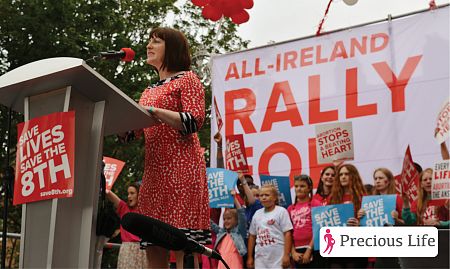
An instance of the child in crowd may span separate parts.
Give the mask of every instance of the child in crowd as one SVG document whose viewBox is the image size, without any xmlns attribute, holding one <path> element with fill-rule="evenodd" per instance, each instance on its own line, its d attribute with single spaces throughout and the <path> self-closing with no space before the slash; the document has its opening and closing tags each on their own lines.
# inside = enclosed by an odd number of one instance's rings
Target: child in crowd
<svg viewBox="0 0 450 269">
<path fill-rule="evenodd" d="M 312 200 L 316 203 L 318 203 L 323 206 L 327 205 L 327 199 L 331 192 L 332 187 L 335 179 L 335 166 L 331 165 L 324 168 L 321 172 L 320 178 L 318 186 L 316 193 L 313 197 Z"/>
<path fill-rule="evenodd" d="M 312 179 L 307 175 L 294 176 L 294 184 L 296 197 L 294 204 L 289 206 L 287 209 L 293 225 L 293 245 L 291 254 L 295 264 L 295 268 L 309 268 L 314 266 L 311 263 L 313 252 L 313 242 L 314 244 L 312 228 L 311 209 L 311 204 L 313 185 Z"/>
<path fill-rule="evenodd" d="M 247 250 L 244 241 L 247 232 L 246 229 L 246 221 L 244 209 L 236 199 L 236 192 L 232 189 L 232 194 L 234 197 L 235 205 L 237 209 L 226 209 L 223 215 L 223 219 L 224 227 L 222 228 L 218 226 L 215 222 L 211 221 L 211 226 L 212 230 L 217 236 L 215 247 L 230 268 L 242 269 L 244 266 L 242 257 L 247 253 Z M 218 264 L 218 269 L 223 269 L 226 267 L 221 263 Z"/>
<path fill-rule="evenodd" d="M 258 210 L 253 217 L 249 230 L 248 249 L 247 268 L 286 268 L 290 266 L 290 259 L 289 255 L 292 247 L 292 236 L 291 232 L 293 227 L 286 209 L 277 205 L 278 203 L 278 192 L 275 186 L 269 184 L 262 186 L 260 193 L 260 200 L 264 208 Z"/>
<path fill-rule="evenodd" d="M 409 199 L 407 195 L 403 195 L 403 208 L 402 215 L 404 220 L 406 224 L 411 225 L 416 224 L 420 225 L 441 226 L 449 226 L 448 211 L 449 210 L 448 201 L 444 205 L 440 206 L 430 205 L 431 191 L 431 186 L 433 171 L 431 168 L 427 168 L 421 172 L 419 176 L 419 180 L 418 197 L 417 201 L 413 202 L 410 209 Z"/>
<path fill-rule="evenodd" d="M 130 233 L 124 229 L 120 225 L 120 231 L 122 243 L 119 252 L 117 268 L 147 268 L 148 264 L 146 255 L 145 251 L 140 249 L 140 238 Z M 116 211 L 120 218 L 127 213 L 132 212 L 137 212 L 137 204 L 138 200 L 139 188 L 137 184 L 132 183 L 128 186 L 127 191 L 128 192 L 127 203 L 120 199 L 116 194 L 111 191 L 106 190 L 106 196 L 108 200 L 112 202 L 117 211 Z"/>
</svg>

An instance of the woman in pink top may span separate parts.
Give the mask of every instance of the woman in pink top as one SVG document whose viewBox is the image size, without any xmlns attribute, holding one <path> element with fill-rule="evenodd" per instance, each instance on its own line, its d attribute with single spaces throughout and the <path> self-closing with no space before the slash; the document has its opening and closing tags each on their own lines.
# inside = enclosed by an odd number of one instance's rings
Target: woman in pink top
<svg viewBox="0 0 450 269">
<path fill-rule="evenodd" d="M 124 229 L 120 225 L 120 231 L 122 243 L 119 252 L 117 268 L 134 268 L 138 269 L 143 268 L 147 268 L 148 266 L 146 255 L 145 251 L 140 249 L 140 238 L 130 233 Z M 106 195 L 109 201 L 111 201 L 116 209 L 116 213 L 118 214 L 120 218 L 127 213 L 132 212 L 136 212 L 138 199 L 139 189 L 138 185 L 132 183 L 129 185 L 127 190 L 128 194 L 126 203 L 122 200 L 114 193 L 111 191 L 106 190 Z"/>
</svg>

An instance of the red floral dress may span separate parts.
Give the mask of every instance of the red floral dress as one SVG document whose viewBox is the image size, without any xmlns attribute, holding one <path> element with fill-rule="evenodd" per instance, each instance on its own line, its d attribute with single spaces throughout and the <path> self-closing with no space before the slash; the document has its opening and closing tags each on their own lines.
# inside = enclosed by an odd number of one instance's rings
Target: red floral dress
<svg viewBox="0 0 450 269">
<path fill-rule="evenodd" d="M 209 229 L 210 224 L 209 217 L 209 201 L 207 185 L 206 167 L 204 157 L 201 151 L 200 143 L 196 133 L 183 135 L 177 130 L 164 123 L 144 129 L 145 141 L 145 165 L 143 179 L 140 189 L 138 207 L 139 212 L 150 217 L 155 218 L 178 228 L 195 229 Z M 158 82 L 156 86 L 147 88 L 142 94 L 139 104 L 147 106 L 152 106 L 178 112 L 188 112 L 195 118 L 199 129 L 203 123 L 205 115 L 204 89 L 198 77 L 190 70 L 181 75 Z"/>
</svg>

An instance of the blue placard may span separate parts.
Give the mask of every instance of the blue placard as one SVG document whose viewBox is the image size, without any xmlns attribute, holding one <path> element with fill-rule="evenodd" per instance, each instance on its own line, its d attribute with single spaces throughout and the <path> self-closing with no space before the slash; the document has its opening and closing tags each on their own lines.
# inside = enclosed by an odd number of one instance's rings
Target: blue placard
<svg viewBox="0 0 450 269">
<path fill-rule="evenodd" d="M 393 219 L 391 215 L 391 212 L 396 209 L 396 194 L 392 195 L 380 195 L 364 196 L 362 199 L 362 203 L 361 208 L 365 210 L 365 215 L 361 218 L 360 225 L 363 226 L 383 226 L 387 223 L 391 224 L 395 224 Z"/>
<path fill-rule="evenodd" d="M 207 172 L 209 199 L 209 204 L 211 208 L 223 208 L 221 207 L 229 208 L 233 208 L 234 204 L 233 197 L 230 192 L 235 187 L 238 178 L 238 174 L 232 171 L 220 168 L 207 168 Z"/>
<path fill-rule="evenodd" d="M 320 249 L 319 242 L 319 233 L 321 227 L 346 226 L 346 223 L 349 218 L 354 217 L 354 209 L 353 204 L 337 204 L 335 205 L 321 206 L 317 207 L 313 207 L 311 213 L 313 229 L 314 243 L 314 247 L 315 251 Z"/>
<path fill-rule="evenodd" d="M 278 190 L 280 195 L 279 196 L 279 205 L 284 207 L 287 208 L 288 206 L 292 204 L 291 194 L 290 189 L 290 181 L 288 176 L 277 176 L 259 175 L 260 177 L 261 185 L 270 184 L 274 185 Z"/>
</svg>

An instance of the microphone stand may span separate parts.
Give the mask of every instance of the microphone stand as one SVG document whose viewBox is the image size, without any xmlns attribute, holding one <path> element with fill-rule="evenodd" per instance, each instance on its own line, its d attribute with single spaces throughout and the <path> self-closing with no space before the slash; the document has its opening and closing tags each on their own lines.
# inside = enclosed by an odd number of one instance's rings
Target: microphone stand
<svg viewBox="0 0 450 269">
<path fill-rule="evenodd" d="M 3 220 L 2 239 L 1 264 L 2 269 L 6 268 L 6 254 L 7 232 L 8 207 L 9 198 L 13 196 L 12 194 L 13 188 L 12 186 L 14 181 L 14 169 L 9 165 L 10 161 L 10 146 L 12 114 L 12 109 L 9 107 L 7 117 L 8 115 L 8 122 L 7 133 L 8 131 L 7 140 L 6 157 L 5 168 L 3 176 L 3 186 L 2 190 L 4 198 Z"/>
</svg>

